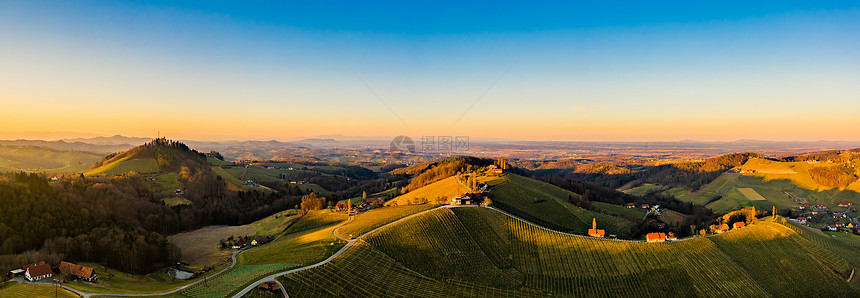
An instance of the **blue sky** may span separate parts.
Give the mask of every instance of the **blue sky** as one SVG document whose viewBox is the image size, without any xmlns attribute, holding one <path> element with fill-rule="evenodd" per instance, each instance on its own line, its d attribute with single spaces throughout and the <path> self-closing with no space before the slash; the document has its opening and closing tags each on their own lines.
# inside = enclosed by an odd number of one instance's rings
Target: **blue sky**
<svg viewBox="0 0 860 298">
<path fill-rule="evenodd" d="M 0 112 L 2 131 L 41 131 L 62 129 L 89 133 L 147 135 L 159 129 L 178 138 L 217 139 L 284 139 L 327 134 L 390 136 L 397 135 L 469 135 L 474 137 L 543 140 L 729 140 L 746 138 L 781 140 L 856 139 L 860 132 L 860 83 L 860 12 L 852 2 L 795 2 L 791 1 L 743 2 L 541 2 L 539 6 L 526 2 L 327 2 L 321 1 L 244 3 L 208 1 L 82 1 L 69 3 L 34 1 L 0 1 L 0 76 L 0 98 L 10 108 Z"/>
</svg>

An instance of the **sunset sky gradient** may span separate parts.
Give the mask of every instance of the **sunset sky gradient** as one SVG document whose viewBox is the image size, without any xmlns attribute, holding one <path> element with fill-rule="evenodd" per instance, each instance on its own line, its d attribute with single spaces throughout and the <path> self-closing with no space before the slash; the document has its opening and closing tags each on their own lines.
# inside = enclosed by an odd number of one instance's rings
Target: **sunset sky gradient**
<svg viewBox="0 0 860 298">
<path fill-rule="evenodd" d="M 620 1 L 544 2 L 539 6 L 494 1 L 463 3 L 395 1 L 366 3 L 314 1 L 257 3 L 254 7 L 226 2 L 96 1 L 0 1 L 0 132 L 63 131 L 105 135 L 154 136 L 157 131 L 176 139 L 219 140 L 273 139 L 284 140 L 331 134 L 374 136 L 467 135 L 475 139 L 571 140 L 578 141 L 615 140 L 860 140 L 860 13 L 855 2 L 732 1 L 626 2 Z"/>
</svg>

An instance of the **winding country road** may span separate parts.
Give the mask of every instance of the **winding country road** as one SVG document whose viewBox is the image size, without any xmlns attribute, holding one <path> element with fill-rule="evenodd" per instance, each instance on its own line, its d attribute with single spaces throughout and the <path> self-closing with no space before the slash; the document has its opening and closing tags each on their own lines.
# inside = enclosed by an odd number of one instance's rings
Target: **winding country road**
<svg viewBox="0 0 860 298">
<path fill-rule="evenodd" d="M 443 208 L 481 208 L 476 205 L 443 205 L 438 207 L 412 214 L 376 228 L 361 235 L 353 239 L 346 239 L 339 236 L 337 232 L 340 228 L 352 222 L 355 216 L 351 214 L 349 220 L 332 230 L 333 236 L 348 243 L 346 245 L 326 259 L 317 263 L 303 267 L 288 270 L 271 274 L 256 281 L 243 289 L 232 297 L 236 298 L 241 297 L 260 285 L 261 283 L 272 281 L 277 282 L 276 278 L 283 275 L 294 273 L 321 266 L 330 262 L 339 256 L 353 245 L 359 240 L 380 230 L 389 226 L 409 219 L 417 216 Z M 62 287 L 86 298 L 94 296 L 133 297 L 157 296 L 174 294 L 194 286 L 204 281 L 202 279 L 175 289 L 167 291 L 151 293 L 122 294 L 100 293 L 87 293 L 62 285 Z M 482 207 L 499 212 L 507 216 L 535 227 L 548 232 L 562 234 L 577 237 L 589 238 L 596 239 L 588 236 L 563 232 L 547 228 L 518 217 L 509 213 L 493 207 Z M 232 257 L 232 264 L 228 267 L 206 278 L 208 279 L 213 278 L 233 268 L 237 262 L 236 257 L 242 250 L 233 253 Z M 598 239 L 606 241 L 637 242 L 646 242 L 641 240 L 605 239 Z M 698 236 L 694 236 L 677 240 L 670 242 L 675 242 L 698 238 Z M 286 290 L 281 286 L 282 292 L 288 297 Z M 705 236 L 707 237 L 716 236 L 716 234 Z M 54 284 L 46 282 L 43 284 Z M 733 230 L 726 233 L 735 231 Z"/>
<path fill-rule="evenodd" d="M 394 224 L 411 218 L 423 214 L 442 208 L 473 207 L 478 207 L 473 205 L 456 206 L 444 205 L 439 207 L 434 208 L 413 214 L 399 219 L 387 224 L 383 225 L 365 233 L 353 239 L 349 240 L 341 237 L 337 235 L 337 230 L 351 222 L 353 219 L 354 215 L 351 215 L 349 221 L 334 229 L 332 232 L 335 237 L 342 240 L 347 241 L 347 244 L 330 257 L 322 261 L 315 264 L 303 267 L 272 274 L 257 281 L 247 287 L 232 297 L 237 298 L 241 297 L 258 286 L 262 283 L 268 281 L 276 281 L 276 278 L 280 276 L 305 270 L 317 267 L 326 264 L 340 255 L 359 240 L 377 231 Z"/>
<path fill-rule="evenodd" d="M 151 293 L 130 293 L 126 294 L 110 293 L 89 293 L 80 291 L 62 284 L 61 287 L 77 294 L 84 298 L 96 296 L 123 297 L 135 297 L 158 296 L 174 294 L 194 286 L 198 284 L 221 274 L 233 268 L 237 263 L 236 257 L 242 250 L 237 250 L 231 255 L 232 263 L 229 267 L 225 268 L 210 276 L 177 288 L 167 291 Z M 53 283 L 47 282 L 40 282 L 40 283 L 53 285 Z"/>
</svg>

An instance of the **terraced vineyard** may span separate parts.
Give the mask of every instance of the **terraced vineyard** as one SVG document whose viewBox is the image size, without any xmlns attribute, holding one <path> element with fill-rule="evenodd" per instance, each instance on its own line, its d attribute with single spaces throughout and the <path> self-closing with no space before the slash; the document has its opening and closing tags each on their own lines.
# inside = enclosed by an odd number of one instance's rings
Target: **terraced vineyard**
<svg viewBox="0 0 860 298">
<path fill-rule="evenodd" d="M 372 209 L 364 213 L 357 214 L 353 217 L 352 221 L 337 230 L 338 235 L 343 238 L 352 239 L 372 230 L 401 218 L 436 207 L 436 205 L 426 204 L 416 205 L 395 206 Z"/>
<path fill-rule="evenodd" d="M 709 184 L 694 192 L 688 193 L 677 197 L 679 200 L 691 202 L 698 204 L 705 204 L 717 196 L 724 196 L 735 187 L 737 179 L 742 175 L 728 172 L 721 175 Z"/>
<path fill-rule="evenodd" d="M 783 218 L 778 218 L 776 221 L 791 229 L 797 234 L 833 255 L 847 262 L 845 265 L 856 271 L 860 266 L 860 243 L 849 240 L 845 241 L 842 239 L 835 239 L 819 231 L 804 227 L 792 222 L 789 222 Z M 856 275 L 851 281 L 851 285 L 860 291 L 860 279 Z M 848 269 L 844 267 L 839 267 L 839 265 L 834 265 L 834 270 L 838 270 L 844 273 Z"/>
<path fill-rule="evenodd" d="M 772 295 L 781 297 L 796 296 L 851 297 L 852 289 L 833 271 L 840 272 L 850 271 L 849 264 L 810 242 L 788 228 L 778 224 L 765 222 L 714 238 L 714 242 L 723 251 L 739 264 Z"/>
<path fill-rule="evenodd" d="M 268 264 L 264 265 L 239 265 L 229 271 L 214 278 L 210 281 L 202 283 L 180 293 L 190 297 L 225 297 L 242 289 L 245 285 L 274 272 L 283 271 L 291 268 L 300 267 L 296 264 Z"/>
<path fill-rule="evenodd" d="M 578 196 L 578 195 L 550 184 L 516 175 L 506 174 L 504 177 L 507 181 L 495 186 L 492 190 L 494 197 L 493 203 L 498 208 L 530 221 L 558 230 L 584 234 L 591 226 L 591 219 L 596 217 L 598 225 L 611 234 L 623 235 L 630 230 L 631 222 L 623 218 L 612 216 L 583 209 L 567 202 L 569 196 Z"/>
<path fill-rule="evenodd" d="M 324 296 L 397 296 L 405 294 L 430 297 L 543 296 L 547 295 L 616 297 L 623 296 L 720 296 L 749 297 L 823 295 L 827 297 L 849 297 L 858 295 L 857 289 L 850 286 L 834 270 L 853 268 L 852 264 L 779 223 L 767 222 L 717 236 L 667 243 L 647 243 L 635 241 L 603 240 L 554 232 L 486 208 L 442 208 L 393 224 L 365 237 L 339 257 L 324 265 L 279 278 L 291 296 L 309 297 Z"/>
</svg>

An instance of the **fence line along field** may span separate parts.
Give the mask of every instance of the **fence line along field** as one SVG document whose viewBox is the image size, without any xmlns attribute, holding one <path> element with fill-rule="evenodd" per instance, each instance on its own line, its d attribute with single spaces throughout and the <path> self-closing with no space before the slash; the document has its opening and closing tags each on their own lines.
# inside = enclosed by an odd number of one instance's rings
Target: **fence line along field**
<svg viewBox="0 0 860 298">
<path fill-rule="evenodd" d="M 831 297 L 857 297 L 858 289 L 845 282 L 842 272 L 857 266 L 780 223 L 766 221 L 717 236 L 665 243 L 649 243 L 634 241 L 611 241 L 571 235 L 546 230 L 487 208 L 441 208 L 390 225 L 365 237 L 336 259 L 324 265 L 278 278 L 291 296 L 393 296 L 410 295 L 436 297 L 443 296 L 579 296 L 600 297 L 665 296 L 667 292 L 679 296 L 723 296 L 746 297 L 792 296 L 798 293 Z M 776 249 L 777 253 L 771 253 L 766 247 Z"/>
</svg>

